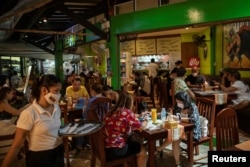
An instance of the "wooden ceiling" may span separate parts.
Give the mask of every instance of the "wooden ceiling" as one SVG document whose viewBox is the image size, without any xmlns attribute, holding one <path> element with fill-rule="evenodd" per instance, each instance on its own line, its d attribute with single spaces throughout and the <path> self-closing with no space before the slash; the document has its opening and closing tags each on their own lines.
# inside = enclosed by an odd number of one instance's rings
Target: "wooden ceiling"
<svg viewBox="0 0 250 167">
<path fill-rule="evenodd" d="M 30 2 L 37 3 L 41 3 L 42 1 L 33 0 L 23 0 L 22 2 L 26 1 L 26 4 L 22 6 L 27 9 L 32 8 L 32 9 L 26 10 L 27 12 L 23 13 L 15 25 L 15 27 L 7 30 L 1 29 L 1 23 L 0 26 L 0 30 L 5 31 L 10 31 L 14 33 L 8 38 L 8 41 L 12 41 L 23 40 L 32 44 L 51 53 L 55 51 L 48 46 L 55 41 L 55 37 L 58 37 L 55 32 L 63 32 L 74 25 L 79 24 L 85 28 L 89 30 L 102 39 L 107 39 L 107 35 L 104 31 L 97 27 L 89 21 L 97 16 L 102 15 L 108 20 L 113 12 L 114 5 L 116 5 L 127 2 L 132 0 L 47 0 L 47 3 L 38 8 L 34 8 L 30 4 Z M 21 1 L 17 0 L 0 0 L 0 17 L 17 6 Z M 44 19 L 47 19 L 46 23 Z"/>
</svg>

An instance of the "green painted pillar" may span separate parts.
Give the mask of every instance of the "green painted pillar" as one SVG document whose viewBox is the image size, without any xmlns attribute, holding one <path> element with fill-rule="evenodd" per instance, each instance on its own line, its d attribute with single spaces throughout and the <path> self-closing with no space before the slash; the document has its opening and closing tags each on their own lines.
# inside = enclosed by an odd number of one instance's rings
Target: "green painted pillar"
<svg viewBox="0 0 250 167">
<path fill-rule="evenodd" d="M 112 74 L 111 83 L 113 88 L 118 90 L 121 89 L 120 78 L 120 51 L 119 53 L 120 48 L 119 41 L 117 35 L 115 34 L 110 33 L 110 46 L 109 44 L 110 52 L 111 64 Z"/>
<path fill-rule="evenodd" d="M 211 63 L 210 61 L 211 69 L 211 75 L 215 75 L 215 70 L 216 66 L 215 65 L 216 61 L 215 57 L 216 53 L 215 48 L 216 48 L 215 44 L 216 45 L 215 39 L 216 41 L 216 28 L 217 27 L 213 26 L 212 25 L 210 33 L 211 35 L 211 40 L 212 38 L 211 43 L 211 48 L 210 46 L 211 54 Z"/>
<path fill-rule="evenodd" d="M 55 75 L 60 78 L 60 79 L 63 83 L 64 85 L 64 81 L 63 66 L 63 39 L 57 39 L 55 42 Z"/>
</svg>

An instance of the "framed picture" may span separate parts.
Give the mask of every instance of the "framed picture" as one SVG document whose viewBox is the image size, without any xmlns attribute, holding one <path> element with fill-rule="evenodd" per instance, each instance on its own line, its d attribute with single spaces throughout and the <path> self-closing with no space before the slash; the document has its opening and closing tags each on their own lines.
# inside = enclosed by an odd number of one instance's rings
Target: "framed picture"
<svg viewBox="0 0 250 167">
<path fill-rule="evenodd" d="M 250 21 L 246 21 L 248 22 L 242 22 L 232 23 L 224 25 L 223 30 L 223 68 L 227 67 L 234 68 L 242 70 L 249 70 L 250 68 Z"/>
</svg>

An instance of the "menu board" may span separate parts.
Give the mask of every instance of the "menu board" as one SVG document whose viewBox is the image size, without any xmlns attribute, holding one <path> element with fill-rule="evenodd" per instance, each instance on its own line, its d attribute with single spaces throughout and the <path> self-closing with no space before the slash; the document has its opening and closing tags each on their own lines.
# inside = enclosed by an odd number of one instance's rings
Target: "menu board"
<svg viewBox="0 0 250 167">
<path fill-rule="evenodd" d="M 168 54 L 166 53 L 170 54 L 172 52 L 177 52 L 181 53 L 181 41 L 180 37 L 174 37 L 170 38 L 158 38 L 157 41 L 157 54 Z"/>
<path fill-rule="evenodd" d="M 167 38 L 160 38 L 156 39 L 157 41 L 157 54 L 165 54 L 169 55 L 169 62 L 170 68 L 174 67 L 174 62 L 178 61 L 176 60 L 181 60 L 181 38 L 179 37 L 171 37 Z"/>
<path fill-rule="evenodd" d="M 133 40 L 131 41 L 121 42 L 120 44 L 120 48 L 121 52 L 128 52 L 132 55 L 135 55 L 135 40 Z"/>
<path fill-rule="evenodd" d="M 136 55 L 143 55 L 156 54 L 156 46 L 155 41 L 156 43 L 155 39 L 144 39 L 142 40 L 136 40 Z"/>
</svg>

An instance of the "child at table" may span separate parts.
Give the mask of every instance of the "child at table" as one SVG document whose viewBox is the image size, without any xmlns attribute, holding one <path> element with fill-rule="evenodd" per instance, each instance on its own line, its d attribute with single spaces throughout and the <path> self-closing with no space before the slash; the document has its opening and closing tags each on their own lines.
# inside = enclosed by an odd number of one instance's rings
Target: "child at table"
<svg viewBox="0 0 250 167">
<path fill-rule="evenodd" d="M 183 122 L 193 123 L 194 125 L 193 133 L 193 137 L 195 141 L 200 140 L 201 136 L 201 131 L 200 118 L 197 106 L 196 105 L 191 99 L 187 92 L 183 91 L 179 91 L 175 96 L 176 104 L 173 109 L 174 119 L 179 120 L 180 120 Z M 169 141 L 168 137 L 164 142 L 164 143 L 155 149 L 158 151 L 162 151 L 165 147 L 171 143 L 172 143 L 173 154 L 176 162 L 176 165 L 179 165 L 180 161 L 179 159 L 180 151 L 180 143 L 181 139 L 179 139 L 175 141 Z"/>
<path fill-rule="evenodd" d="M 140 122 L 132 111 L 133 101 L 132 97 L 129 93 L 125 92 L 121 91 L 123 92 L 120 92 L 119 98 L 115 106 L 111 110 L 111 111 L 107 113 L 104 119 L 105 137 L 105 149 L 107 157 L 107 160 L 113 160 L 132 155 L 136 155 L 137 159 L 137 166 L 140 167 L 146 167 L 146 165 L 147 157 L 145 148 L 143 147 L 141 143 L 132 141 L 131 142 L 127 141 L 127 137 L 129 133 L 133 130 L 139 129 L 143 127 L 141 122 Z"/>
</svg>

